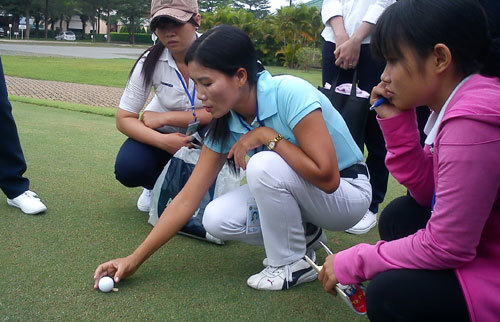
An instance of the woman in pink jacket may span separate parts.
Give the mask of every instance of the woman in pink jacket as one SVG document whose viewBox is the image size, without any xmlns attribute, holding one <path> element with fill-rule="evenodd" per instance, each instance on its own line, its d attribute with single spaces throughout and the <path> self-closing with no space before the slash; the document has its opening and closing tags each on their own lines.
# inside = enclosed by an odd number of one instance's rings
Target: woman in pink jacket
<svg viewBox="0 0 500 322">
<path fill-rule="evenodd" d="M 378 118 L 387 146 L 386 165 L 394 177 L 409 190 L 409 194 L 392 201 L 381 214 L 379 229 L 382 240 L 375 245 L 361 244 L 327 257 L 319 277 L 325 289 L 332 293 L 335 283 L 349 284 L 372 280 L 367 289 L 368 318 L 373 321 L 500 321 L 500 173 L 500 39 L 491 40 L 484 12 L 476 0 L 404 0 L 390 6 L 379 19 L 372 37 L 372 50 L 387 61 L 380 83 L 372 90 L 371 102 L 383 97 L 388 101 L 376 108 Z M 433 111 L 426 126 L 428 135 L 424 149 L 420 147 L 415 110 L 415 106 L 428 105 Z"/>
</svg>

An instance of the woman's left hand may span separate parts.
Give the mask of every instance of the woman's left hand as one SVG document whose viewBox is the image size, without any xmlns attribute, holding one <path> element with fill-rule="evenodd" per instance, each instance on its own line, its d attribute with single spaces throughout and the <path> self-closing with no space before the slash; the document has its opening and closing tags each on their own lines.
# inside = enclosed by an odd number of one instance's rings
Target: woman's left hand
<svg viewBox="0 0 500 322">
<path fill-rule="evenodd" d="M 361 46 L 361 43 L 352 38 L 349 39 L 342 44 L 336 47 L 334 54 L 336 58 L 335 64 L 341 68 L 346 70 L 349 69 L 353 69 L 357 66 L 359 58 Z"/>
<path fill-rule="evenodd" d="M 166 124 L 165 118 L 167 113 L 163 112 L 145 111 L 144 111 L 142 115 L 141 120 L 147 127 L 153 129 L 157 129 L 161 127 Z"/>
<path fill-rule="evenodd" d="M 335 253 L 334 255 L 330 255 L 326 257 L 325 262 L 318 276 L 318 278 L 321 282 L 322 283 L 325 290 L 329 293 L 335 296 L 337 295 L 337 293 L 335 289 L 335 287 L 338 282 L 334 272 L 334 267 Z"/>
<path fill-rule="evenodd" d="M 248 151 L 267 144 L 271 140 L 278 135 L 274 130 L 268 127 L 259 127 L 252 130 L 240 137 L 236 143 L 232 147 L 227 156 L 228 160 L 234 156 L 234 160 L 236 168 L 241 168 L 246 171 L 246 162 L 245 158 Z"/>
</svg>

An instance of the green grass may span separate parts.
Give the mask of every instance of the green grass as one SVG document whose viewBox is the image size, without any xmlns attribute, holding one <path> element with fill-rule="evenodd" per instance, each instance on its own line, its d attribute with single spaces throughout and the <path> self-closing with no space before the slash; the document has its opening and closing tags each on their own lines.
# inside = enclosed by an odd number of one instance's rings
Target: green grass
<svg viewBox="0 0 500 322">
<path fill-rule="evenodd" d="M 2 61 L 5 75 L 27 78 L 75 83 L 119 87 L 125 87 L 129 73 L 135 61 L 132 59 L 92 59 L 70 58 L 47 57 L 25 56 L 3 56 Z"/>
<path fill-rule="evenodd" d="M 128 78 L 129 73 L 135 61 L 132 59 L 88 59 L 24 56 L 3 56 L 2 59 L 5 75 L 35 79 L 67 82 L 74 83 L 120 87 L 124 87 Z M 317 70 L 312 70 L 308 72 L 302 70 L 298 70 L 275 66 L 265 66 L 273 74 L 289 74 L 304 78 L 316 86 L 321 85 L 321 71 Z"/>
<path fill-rule="evenodd" d="M 112 258 L 129 254 L 143 239 L 151 229 L 147 221 L 147 215 L 138 211 L 135 204 L 141 188 L 130 189 L 123 187 L 114 179 L 113 170 L 115 156 L 125 137 L 116 130 L 113 118 L 14 102 L 13 109 L 28 166 L 27 176 L 31 181 L 31 188 L 40 194 L 50 210 L 42 216 L 25 216 L 17 209 L 8 206 L 5 201 L 0 202 L 2 244 L 0 254 L 0 315 L 3 320 L 97 320 L 114 321 L 118 320 L 139 321 L 143 320 L 278 321 L 367 321 L 350 311 L 342 301 L 327 295 L 317 281 L 282 292 L 268 292 L 256 291 L 246 286 L 246 277 L 262 269 L 261 262 L 265 255 L 262 247 L 254 247 L 238 242 L 230 242 L 223 246 L 217 246 L 181 236 L 176 237 L 152 256 L 135 275 L 119 284 L 120 292 L 105 294 L 93 291 L 93 271 L 99 263 Z M 360 242 L 375 243 L 378 239 L 377 231 L 373 230 L 366 235 L 356 236 L 340 232 L 328 232 L 329 244 L 334 250 L 340 250 Z M 405 192 L 391 179 L 387 201 Z M 325 258 L 322 251 L 318 258 Z"/>
<path fill-rule="evenodd" d="M 277 66 L 264 66 L 270 73 L 274 75 L 283 74 L 287 74 L 296 76 L 304 79 L 308 81 L 316 87 L 322 85 L 322 74 L 321 70 L 313 69 L 308 71 L 297 69 L 291 69 L 283 67 Z"/>
<path fill-rule="evenodd" d="M 44 106 L 51 107 L 68 110 L 94 114 L 105 116 L 116 117 L 116 109 L 112 108 L 108 108 L 91 106 L 80 104 L 67 102 L 55 101 L 47 99 L 43 99 L 35 98 L 13 95 L 9 95 L 9 100 L 12 102 L 20 102 L 39 105 L 40 106 Z"/>
</svg>

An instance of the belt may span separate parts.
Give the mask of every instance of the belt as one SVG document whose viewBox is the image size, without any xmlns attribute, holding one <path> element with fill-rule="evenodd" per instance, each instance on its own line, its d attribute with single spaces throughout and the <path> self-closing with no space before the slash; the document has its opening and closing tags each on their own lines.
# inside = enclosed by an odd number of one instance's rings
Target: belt
<svg viewBox="0 0 500 322">
<path fill-rule="evenodd" d="M 368 170 L 365 164 L 358 164 L 360 163 L 352 165 L 351 166 L 340 171 L 340 177 L 345 178 L 350 178 L 354 179 L 358 177 L 359 174 L 362 174 L 368 176 Z"/>
</svg>

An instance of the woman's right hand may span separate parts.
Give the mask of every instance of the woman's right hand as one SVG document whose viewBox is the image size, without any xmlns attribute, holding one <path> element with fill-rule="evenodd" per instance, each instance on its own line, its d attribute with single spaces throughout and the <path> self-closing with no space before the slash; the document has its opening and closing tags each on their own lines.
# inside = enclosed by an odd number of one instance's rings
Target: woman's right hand
<svg viewBox="0 0 500 322">
<path fill-rule="evenodd" d="M 370 104 L 374 104 L 379 98 L 383 97 L 387 99 L 388 103 L 384 103 L 375 108 L 375 110 L 379 118 L 389 118 L 397 115 L 403 112 L 395 107 L 391 102 L 391 95 L 387 92 L 386 88 L 386 84 L 384 82 L 380 82 L 377 86 L 373 87 L 370 98 Z"/>
<path fill-rule="evenodd" d="M 104 263 L 98 266 L 94 274 L 94 289 L 98 289 L 98 283 L 101 278 L 105 276 L 109 276 L 113 278 L 114 282 L 117 283 L 121 280 L 128 277 L 132 275 L 136 272 L 140 265 L 130 257 L 132 256 L 128 256 L 124 258 L 118 258 Z"/>
<path fill-rule="evenodd" d="M 184 146 L 188 147 L 192 147 L 192 143 L 193 137 L 191 136 L 187 136 L 181 133 L 170 133 L 166 134 L 161 134 L 157 142 L 156 146 L 161 149 L 164 150 L 173 155 L 182 147 Z"/>
</svg>

